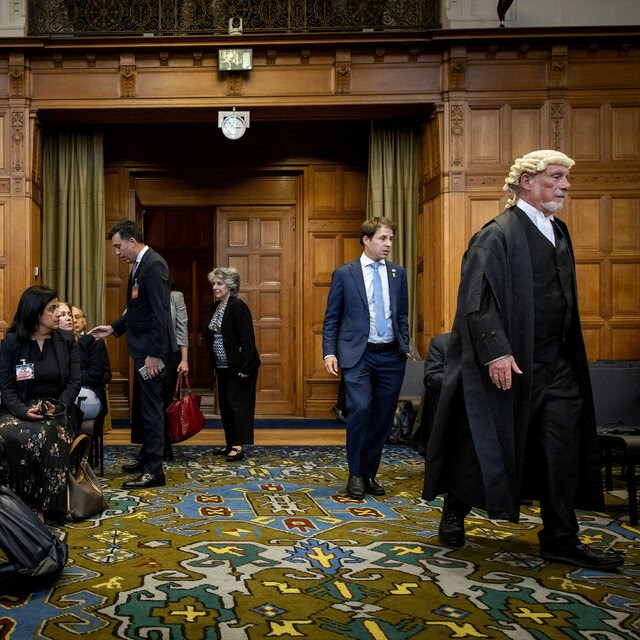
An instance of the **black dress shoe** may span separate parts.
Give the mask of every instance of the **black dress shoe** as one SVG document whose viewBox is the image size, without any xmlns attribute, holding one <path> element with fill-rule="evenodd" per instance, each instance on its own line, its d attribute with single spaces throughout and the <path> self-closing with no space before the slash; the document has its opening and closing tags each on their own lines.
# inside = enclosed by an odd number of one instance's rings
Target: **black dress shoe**
<svg viewBox="0 0 640 640">
<path fill-rule="evenodd" d="M 122 470 L 127 473 L 144 473 L 144 461 L 140 459 L 136 459 L 133 463 L 125 464 L 122 466 Z"/>
<path fill-rule="evenodd" d="M 231 449 L 232 448 L 228 446 L 224 446 L 226 447 L 217 448 L 212 451 L 213 456 L 214 455 L 221 455 L 227 456 Z"/>
<path fill-rule="evenodd" d="M 165 474 L 154 474 L 144 473 L 134 480 L 125 482 L 122 484 L 122 488 L 129 489 L 137 489 L 154 487 L 165 486 L 166 484 Z"/>
<path fill-rule="evenodd" d="M 363 499 L 365 494 L 365 489 L 364 480 L 362 476 L 350 475 L 348 481 L 346 488 L 346 492 L 348 496 L 354 499 Z"/>
<path fill-rule="evenodd" d="M 364 485 L 365 493 L 376 496 L 381 496 L 386 494 L 384 487 L 377 482 L 374 478 L 364 478 Z"/>
<path fill-rule="evenodd" d="M 335 405 L 331 410 L 338 422 L 345 424 L 347 423 L 347 419 L 346 415 L 342 409 L 337 406 L 339 405 Z"/>
<path fill-rule="evenodd" d="M 464 546 L 465 542 L 464 519 L 464 515 L 454 510 L 445 508 L 443 510 L 438 530 L 439 540 L 441 544 L 455 548 Z"/>
<path fill-rule="evenodd" d="M 610 571 L 615 569 L 622 565 L 624 560 L 623 556 L 615 552 L 603 552 L 582 543 L 579 543 L 574 546 L 553 550 L 541 550 L 541 556 L 544 560 L 604 571 Z"/>
</svg>

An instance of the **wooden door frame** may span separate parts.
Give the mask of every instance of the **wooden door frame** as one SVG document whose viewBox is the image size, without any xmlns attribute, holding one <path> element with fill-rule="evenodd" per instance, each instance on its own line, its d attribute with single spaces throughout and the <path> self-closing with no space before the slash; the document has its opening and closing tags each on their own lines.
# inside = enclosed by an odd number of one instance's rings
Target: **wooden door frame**
<svg viewBox="0 0 640 640">
<path fill-rule="evenodd" d="M 304 256 L 304 225 L 308 194 L 305 191 L 306 166 L 273 166 L 255 173 L 256 177 L 289 177 L 295 180 L 295 197 L 293 201 L 276 201 L 268 204 L 284 204 L 294 207 L 293 255 L 292 264 L 294 265 L 292 295 L 293 308 L 291 321 L 294 331 L 294 342 L 292 353 L 294 387 L 292 396 L 293 408 L 292 417 L 304 415 L 304 337 L 302 332 L 304 316 L 303 276 Z M 239 206 L 252 204 L 249 197 L 238 197 L 228 194 L 214 198 L 211 179 L 198 190 L 190 181 L 187 189 L 187 179 L 173 172 L 165 171 L 159 172 L 157 168 L 133 168 L 130 173 L 130 183 L 133 194 L 134 202 L 139 201 L 143 208 L 172 208 L 207 207 L 212 209 L 214 216 L 220 206 L 231 205 Z M 167 183 L 171 182 L 171 186 L 162 191 L 155 189 L 149 200 L 141 196 L 140 181 L 152 179 Z M 224 178 L 223 174 L 217 171 L 215 178 Z M 185 185 L 183 189 L 175 189 L 175 185 Z"/>
</svg>

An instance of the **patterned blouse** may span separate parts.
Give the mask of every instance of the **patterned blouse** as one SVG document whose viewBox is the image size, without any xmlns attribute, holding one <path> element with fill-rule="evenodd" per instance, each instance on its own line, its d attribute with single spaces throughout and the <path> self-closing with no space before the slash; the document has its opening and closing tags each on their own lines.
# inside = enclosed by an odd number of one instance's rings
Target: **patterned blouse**
<svg viewBox="0 0 640 640">
<path fill-rule="evenodd" d="M 228 364 L 227 355 L 224 346 L 223 337 L 220 330 L 225 309 L 226 309 L 226 303 L 218 305 L 213 314 L 208 326 L 209 330 L 213 332 L 213 346 L 216 368 L 228 368 Z"/>
</svg>

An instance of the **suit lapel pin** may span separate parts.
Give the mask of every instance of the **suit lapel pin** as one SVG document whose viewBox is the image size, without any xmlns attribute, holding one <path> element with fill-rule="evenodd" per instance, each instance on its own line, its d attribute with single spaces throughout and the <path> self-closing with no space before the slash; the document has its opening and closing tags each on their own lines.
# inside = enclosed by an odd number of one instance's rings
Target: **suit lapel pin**
<svg viewBox="0 0 640 640">
<path fill-rule="evenodd" d="M 393 269 L 391 270 L 392 274 L 392 278 L 396 278 L 396 269 Z"/>
</svg>

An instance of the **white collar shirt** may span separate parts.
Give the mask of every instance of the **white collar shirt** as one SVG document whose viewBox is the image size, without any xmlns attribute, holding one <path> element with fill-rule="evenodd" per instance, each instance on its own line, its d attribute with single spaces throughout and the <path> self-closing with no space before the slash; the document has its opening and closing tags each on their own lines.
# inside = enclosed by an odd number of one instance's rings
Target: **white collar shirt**
<svg viewBox="0 0 640 640">
<path fill-rule="evenodd" d="M 529 218 L 540 232 L 555 246 L 555 236 L 553 226 L 554 215 L 545 216 L 545 214 L 520 198 L 517 203 L 517 206 L 526 213 Z"/>
<path fill-rule="evenodd" d="M 149 247 L 148 245 L 145 245 L 141 251 L 137 255 L 133 265 L 132 272 L 132 277 L 136 272 L 145 253 L 148 251 Z"/>
</svg>

